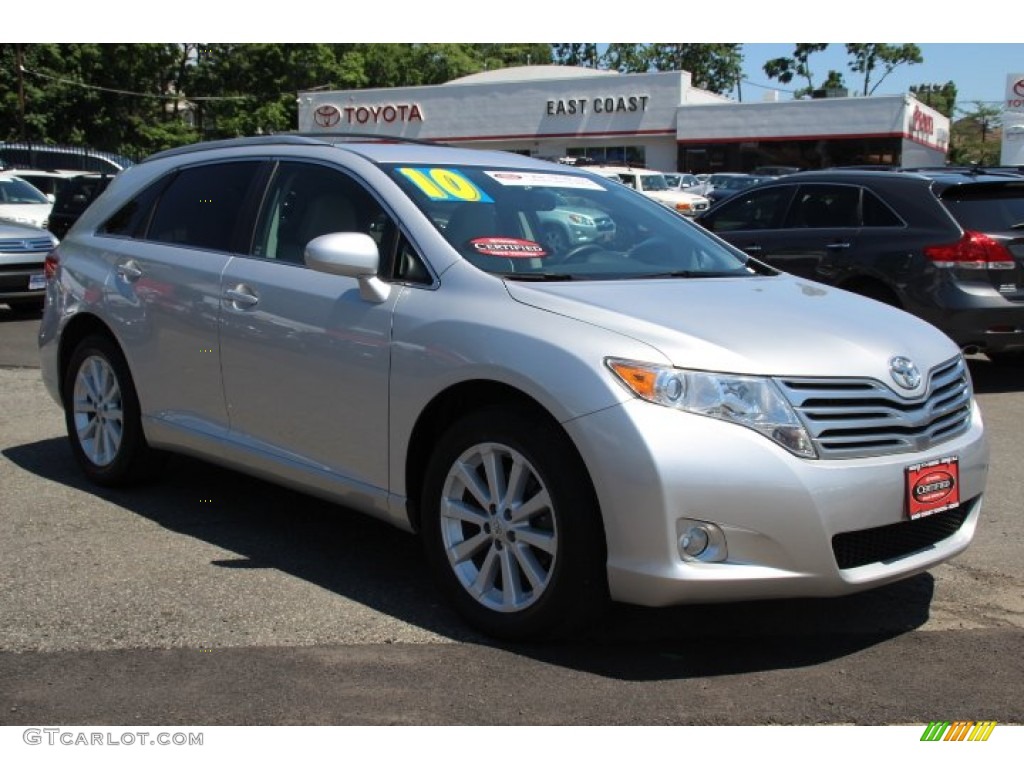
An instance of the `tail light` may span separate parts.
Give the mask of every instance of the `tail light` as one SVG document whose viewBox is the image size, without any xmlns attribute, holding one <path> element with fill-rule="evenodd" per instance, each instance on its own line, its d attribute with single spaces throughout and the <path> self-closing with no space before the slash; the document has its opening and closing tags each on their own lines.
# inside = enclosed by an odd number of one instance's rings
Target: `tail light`
<svg viewBox="0 0 1024 768">
<path fill-rule="evenodd" d="M 926 246 L 923 250 L 926 257 L 938 267 L 949 268 L 1001 270 L 1014 269 L 1016 264 L 1013 256 L 1005 246 L 982 232 L 966 231 L 961 239 L 953 243 L 933 246 Z"/>
<path fill-rule="evenodd" d="M 58 250 L 54 249 L 49 252 L 45 258 L 43 271 L 45 277 L 48 281 L 56 278 L 57 273 L 60 263 L 60 256 Z"/>
</svg>

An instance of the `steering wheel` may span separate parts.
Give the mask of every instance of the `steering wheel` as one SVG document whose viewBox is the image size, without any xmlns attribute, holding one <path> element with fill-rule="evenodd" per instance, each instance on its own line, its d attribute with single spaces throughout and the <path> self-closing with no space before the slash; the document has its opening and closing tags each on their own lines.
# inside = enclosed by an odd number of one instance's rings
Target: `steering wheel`
<svg viewBox="0 0 1024 768">
<path fill-rule="evenodd" d="M 665 260 L 658 258 L 668 246 L 665 240 L 660 237 L 652 236 L 646 238 L 635 244 L 627 250 L 626 254 L 628 258 L 635 259 L 639 262 L 657 264 Z"/>
<path fill-rule="evenodd" d="M 561 264 L 569 264 L 583 261 L 588 254 L 600 252 L 606 250 L 599 245 L 592 243 L 585 243 L 572 248 L 557 257 L 556 263 Z"/>
</svg>

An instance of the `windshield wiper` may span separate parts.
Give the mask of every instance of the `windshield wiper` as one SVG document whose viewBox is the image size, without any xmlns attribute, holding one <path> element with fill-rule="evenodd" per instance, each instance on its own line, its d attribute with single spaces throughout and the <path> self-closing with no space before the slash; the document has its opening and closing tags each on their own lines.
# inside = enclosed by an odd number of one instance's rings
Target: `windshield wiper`
<svg viewBox="0 0 1024 768">
<path fill-rule="evenodd" d="M 576 279 L 575 275 L 564 273 L 499 273 L 501 277 L 508 279 L 520 281 L 571 281 Z"/>
<path fill-rule="evenodd" d="M 685 278 L 707 278 L 730 277 L 741 277 L 748 276 L 749 273 L 735 272 L 678 270 L 666 272 L 636 275 L 632 276 L 641 279 Z"/>
</svg>

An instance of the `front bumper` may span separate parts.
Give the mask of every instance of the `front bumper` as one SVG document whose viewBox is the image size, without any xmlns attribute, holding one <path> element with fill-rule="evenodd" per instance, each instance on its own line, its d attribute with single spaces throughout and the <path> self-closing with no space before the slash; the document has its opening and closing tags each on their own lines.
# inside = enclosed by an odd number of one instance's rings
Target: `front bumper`
<svg viewBox="0 0 1024 768">
<path fill-rule="evenodd" d="M 988 451 L 978 406 L 972 406 L 972 422 L 967 432 L 928 451 L 850 460 L 806 460 L 797 458 L 748 428 L 635 400 L 565 424 L 588 466 L 600 501 L 607 542 L 609 587 L 612 599 L 648 606 L 770 598 L 840 595 L 874 587 L 919 573 L 958 554 L 970 543 L 980 514 L 988 467 Z M 889 526 L 906 520 L 904 469 L 913 463 L 953 455 L 959 456 L 962 523 L 952 534 L 922 548 L 854 567 L 840 568 L 833 550 L 833 536 Z M 712 522 L 725 532 L 728 557 L 719 563 L 685 561 L 677 551 L 680 518 Z"/>
</svg>

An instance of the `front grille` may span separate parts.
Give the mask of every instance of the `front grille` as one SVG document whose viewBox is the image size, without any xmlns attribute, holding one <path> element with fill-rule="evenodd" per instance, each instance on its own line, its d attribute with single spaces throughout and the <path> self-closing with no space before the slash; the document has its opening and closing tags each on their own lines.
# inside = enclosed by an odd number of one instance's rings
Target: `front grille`
<svg viewBox="0 0 1024 768">
<path fill-rule="evenodd" d="M 963 433 L 969 427 L 971 406 L 971 388 L 966 366 L 961 355 L 931 370 L 925 394 L 917 399 L 905 399 L 875 379 L 821 379 L 791 378 L 779 379 L 778 383 L 806 426 L 821 458 L 832 459 L 864 457 L 925 450 Z"/>
<path fill-rule="evenodd" d="M 48 252 L 53 248 L 52 242 L 49 238 L 43 237 L 37 237 L 33 238 L 8 238 L 0 239 L 0 252 L 5 253 Z"/>
<path fill-rule="evenodd" d="M 613 229 L 614 225 L 613 221 L 609 218 L 605 217 L 595 219 L 596 228 L 600 231 L 609 231 Z"/>
<path fill-rule="evenodd" d="M 837 565 L 842 570 L 874 563 L 890 561 L 928 548 L 954 535 L 962 526 L 973 507 L 974 501 L 962 503 L 959 507 L 915 520 L 910 520 L 874 528 L 838 534 L 833 537 L 832 546 Z"/>
</svg>

